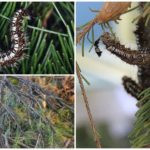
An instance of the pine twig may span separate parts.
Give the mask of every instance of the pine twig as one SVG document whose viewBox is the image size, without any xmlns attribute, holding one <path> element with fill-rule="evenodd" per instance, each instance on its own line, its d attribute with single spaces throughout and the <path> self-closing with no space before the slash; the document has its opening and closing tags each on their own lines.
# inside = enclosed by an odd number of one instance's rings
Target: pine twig
<svg viewBox="0 0 150 150">
<path fill-rule="evenodd" d="M 68 37 L 68 35 L 64 33 L 57 32 L 50 30 L 49 30 L 42 28 L 37 27 L 29 25 L 27 25 L 28 28 L 33 29 L 40 31 L 41 31 L 52 34 L 66 36 L 64 37 Z M 6 16 L 5 16 L 1 14 L 0 13 L 0 17 L 1 17 L 9 21 L 12 20 Z"/>
<path fill-rule="evenodd" d="M 94 123 L 94 122 L 90 109 L 87 97 L 83 83 L 79 67 L 76 62 L 76 67 L 77 75 L 79 82 L 83 97 L 84 102 L 85 104 L 89 119 L 93 134 L 95 143 L 96 143 L 97 148 L 101 148 L 101 146 L 97 130 L 96 131 L 96 127 Z"/>
</svg>

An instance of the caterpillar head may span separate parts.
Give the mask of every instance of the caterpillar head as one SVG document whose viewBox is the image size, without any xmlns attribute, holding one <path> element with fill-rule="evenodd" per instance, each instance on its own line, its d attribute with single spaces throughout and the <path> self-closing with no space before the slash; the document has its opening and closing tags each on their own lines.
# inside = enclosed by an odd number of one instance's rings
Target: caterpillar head
<svg viewBox="0 0 150 150">
<path fill-rule="evenodd" d="M 94 44 L 95 48 L 95 50 L 96 54 L 100 57 L 102 53 L 102 52 L 99 47 L 98 45 L 100 41 L 100 38 L 98 38 L 95 42 Z"/>
</svg>

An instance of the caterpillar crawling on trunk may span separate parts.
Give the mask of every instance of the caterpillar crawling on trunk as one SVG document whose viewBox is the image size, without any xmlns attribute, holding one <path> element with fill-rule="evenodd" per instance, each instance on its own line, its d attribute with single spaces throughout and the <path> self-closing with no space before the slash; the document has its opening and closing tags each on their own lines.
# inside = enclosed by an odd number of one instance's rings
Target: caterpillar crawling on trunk
<svg viewBox="0 0 150 150">
<path fill-rule="evenodd" d="M 11 42 L 10 47 L 9 49 L 4 51 L 4 50 L 0 52 L 0 68 L 8 66 L 15 66 L 19 60 L 22 60 L 25 56 L 24 52 L 27 48 L 27 38 L 26 33 L 24 28 L 23 30 L 23 21 L 25 16 L 28 16 L 30 19 L 30 17 L 26 10 L 22 9 L 19 9 L 19 10 L 15 12 L 13 17 L 11 19 L 10 26 L 10 30 Z"/>
</svg>

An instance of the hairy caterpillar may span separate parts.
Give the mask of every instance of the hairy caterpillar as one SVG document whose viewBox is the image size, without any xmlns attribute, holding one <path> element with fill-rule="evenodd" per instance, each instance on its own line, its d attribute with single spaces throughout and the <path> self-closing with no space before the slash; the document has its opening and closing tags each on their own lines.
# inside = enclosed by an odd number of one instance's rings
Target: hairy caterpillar
<svg viewBox="0 0 150 150">
<path fill-rule="evenodd" d="M 148 38 L 147 37 L 144 41 L 140 42 L 140 40 L 145 38 L 144 34 L 142 33 L 141 32 L 141 28 L 143 25 L 139 23 L 138 25 L 138 29 L 136 30 L 136 34 L 138 34 L 138 38 L 140 34 L 141 35 L 138 42 L 140 43 L 138 52 L 137 50 L 132 50 L 129 48 L 127 48 L 118 41 L 107 32 L 104 33 L 97 41 L 97 43 L 101 40 L 106 47 L 106 49 L 119 58 L 125 62 L 132 65 L 137 65 L 138 69 L 138 83 L 135 82 L 135 81 L 128 77 L 123 77 L 123 83 L 124 87 L 128 93 L 129 93 L 137 99 L 139 99 L 138 96 L 141 91 L 149 87 L 150 87 L 150 79 L 149 81 L 150 75 L 150 70 L 149 72 L 150 66 L 150 54 L 149 47 L 146 46 L 148 42 Z M 147 31 L 146 29 L 145 31 Z M 143 49 L 142 47 L 143 45 Z"/>
<path fill-rule="evenodd" d="M 9 49 L 4 52 L 5 51 L 0 52 L 0 69 L 1 67 L 10 66 L 14 66 L 19 60 L 23 59 L 25 48 L 26 50 L 27 39 L 26 34 L 22 26 L 24 17 L 27 16 L 29 16 L 30 17 L 27 12 L 27 11 L 23 9 L 19 9 L 18 12 L 17 10 L 11 20 L 10 27 L 11 45 Z"/>
<path fill-rule="evenodd" d="M 103 33 L 105 34 L 101 36 L 101 39 L 103 43 L 106 47 L 106 49 L 117 56 L 124 61 L 129 64 L 142 66 L 146 66 L 148 65 L 149 67 L 150 59 L 150 52 L 145 50 L 140 51 L 134 50 L 129 49 L 131 48 L 127 48 L 123 45 L 121 45 L 119 41 L 117 41 L 111 37 L 109 33 L 107 32 L 105 33 Z"/>
</svg>

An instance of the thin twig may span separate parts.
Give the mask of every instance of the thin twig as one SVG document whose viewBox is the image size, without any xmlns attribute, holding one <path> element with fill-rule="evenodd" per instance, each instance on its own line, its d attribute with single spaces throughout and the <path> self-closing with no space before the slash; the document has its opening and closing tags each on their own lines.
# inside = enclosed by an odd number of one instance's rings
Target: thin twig
<svg viewBox="0 0 150 150">
<path fill-rule="evenodd" d="M 35 147 L 36 148 L 38 148 L 38 146 L 40 142 L 41 134 L 39 132 L 37 141 Z"/>
<path fill-rule="evenodd" d="M 90 123 L 93 133 L 94 139 L 96 143 L 97 148 L 101 148 L 101 146 L 98 133 L 96 129 L 96 127 L 94 123 L 94 122 L 90 109 L 88 101 L 85 90 L 82 79 L 79 67 L 76 63 L 77 78 L 78 77 L 79 82 L 83 97 L 86 108 L 88 115 Z"/>
</svg>

